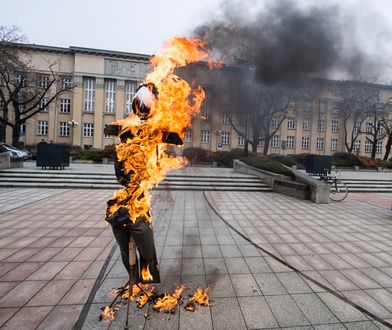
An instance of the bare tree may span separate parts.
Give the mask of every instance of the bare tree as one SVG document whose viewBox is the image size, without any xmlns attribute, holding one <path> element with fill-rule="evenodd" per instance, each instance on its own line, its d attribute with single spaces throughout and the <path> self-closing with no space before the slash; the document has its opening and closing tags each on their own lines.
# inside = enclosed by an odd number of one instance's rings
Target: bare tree
<svg viewBox="0 0 392 330">
<path fill-rule="evenodd" d="M 0 27 L 0 98 L 1 102 L 0 123 L 0 140 L 5 141 L 6 133 L 6 126 L 11 127 L 12 131 L 12 145 L 17 146 L 19 142 L 21 126 L 29 119 L 41 111 L 43 111 L 63 93 L 72 89 L 73 87 L 69 77 L 63 76 L 54 70 L 55 66 L 59 66 L 59 62 L 55 60 L 48 64 L 48 72 L 44 74 L 40 73 L 31 65 L 26 61 L 26 54 L 23 53 L 23 48 L 19 41 L 24 40 L 19 31 L 15 28 Z"/>
<path fill-rule="evenodd" d="M 385 130 L 385 134 L 387 138 L 386 147 L 385 154 L 384 152 L 383 160 L 387 161 L 389 157 L 391 151 L 392 145 L 392 120 L 391 115 L 389 112 L 389 116 L 385 116 L 385 118 L 382 122 L 382 124 Z"/>
</svg>

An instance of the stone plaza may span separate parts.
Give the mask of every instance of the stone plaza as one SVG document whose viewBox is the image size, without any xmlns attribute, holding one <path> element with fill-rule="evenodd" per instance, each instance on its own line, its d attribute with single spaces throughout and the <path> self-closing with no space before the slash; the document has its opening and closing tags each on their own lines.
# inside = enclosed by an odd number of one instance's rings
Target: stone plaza
<svg viewBox="0 0 392 330">
<path fill-rule="evenodd" d="M 197 287 L 210 288 L 212 307 L 199 307 L 192 313 L 180 306 L 173 315 L 154 312 L 151 305 L 141 310 L 131 303 L 130 329 L 272 329 L 276 328 L 305 329 L 390 329 L 392 322 L 392 220 L 390 193 L 351 194 L 341 203 L 318 204 L 270 192 L 200 191 L 178 191 L 162 190 L 153 192 L 152 207 L 156 245 L 159 258 L 162 283 L 155 290 L 162 292 L 173 290 L 179 283 L 187 286 L 187 293 L 194 292 Z M 106 201 L 114 192 L 110 190 L 0 188 L 0 328 L 6 329 L 124 329 L 126 306 L 121 307 L 114 321 L 99 321 L 100 308 L 113 300 L 107 295 L 111 290 L 123 286 L 128 279 L 111 231 L 104 221 Z"/>
</svg>

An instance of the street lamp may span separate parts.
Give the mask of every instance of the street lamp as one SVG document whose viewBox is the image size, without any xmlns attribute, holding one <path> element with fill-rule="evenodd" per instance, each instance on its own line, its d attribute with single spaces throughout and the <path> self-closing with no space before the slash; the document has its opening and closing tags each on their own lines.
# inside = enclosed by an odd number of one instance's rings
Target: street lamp
<svg viewBox="0 0 392 330">
<path fill-rule="evenodd" d="M 71 133 L 72 131 L 71 135 L 72 133 L 72 145 L 74 145 L 74 128 L 75 128 L 80 124 L 73 119 L 70 121 L 68 121 L 68 125 L 69 125 L 71 129 L 72 127 Z"/>
</svg>

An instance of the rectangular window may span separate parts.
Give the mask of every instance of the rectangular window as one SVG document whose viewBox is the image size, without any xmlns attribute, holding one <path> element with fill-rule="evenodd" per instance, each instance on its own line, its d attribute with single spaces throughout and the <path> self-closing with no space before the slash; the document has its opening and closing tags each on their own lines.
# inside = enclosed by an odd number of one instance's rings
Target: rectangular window
<svg viewBox="0 0 392 330">
<path fill-rule="evenodd" d="M 25 124 L 21 124 L 20 130 L 20 134 L 21 136 L 25 136 L 26 134 L 26 124 L 24 123 Z"/>
<path fill-rule="evenodd" d="M 206 87 L 205 92 L 205 99 L 204 99 L 200 113 L 201 118 L 205 120 L 208 120 L 209 118 L 209 112 L 212 108 L 212 93 L 211 89 L 207 89 Z"/>
<path fill-rule="evenodd" d="M 359 134 L 361 129 L 361 123 L 357 122 L 354 124 L 354 134 Z"/>
<path fill-rule="evenodd" d="M 95 79 L 93 78 L 85 78 L 84 81 L 84 111 L 87 112 L 94 112 L 95 104 Z"/>
<path fill-rule="evenodd" d="M 294 148 L 294 144 L 295 138 L 294 136 L 287 136 L 287 140 L 286 145 L 287 148 Z"/>
<path fill-rule="evenodd" d="M 94 124 L 92 123 L 83 123 L 83 136 L 86 137 L 93 137 L 94 135 Z"/>
<path fill-rule="evenodd" d="M 339 121 L 335 120 L 332 120 L 331 131 L 335 133 L 338 132 L 339 132 Z"/>
<path fill-rule="evenodd" d="M 355 140 L 353 146 L 353 150 L 356 151 L 360 151 L 361 143 L 361 141 L 359 140 Z"/>
<path fill-rule="evenodd" d="M 288 117 L 287 123 L 287 127 L 290 129 L 295 129 L 296 126 L 295 119 L 294 117 Z"/>
<path fill-rule="evenodd" d="M 331 139 L 331 151 L 337 151 L 338 147 L 338 139 Z"/>
<path fill-rule="evenodd" d="M 301 145 L 302 149 L 309 149 L 309 137 L 302 137 Z"/>
<path fill-rule="evenodd" d="M 317 138 L 316 143 L 316 149 L 319 150 L 323 150 L 324 148 L 324 138 Z"/>
<path fill-rule="evenodd" d="M 278 148 L 279 146 L 279 135 L 274 135 L 271 140 L 271 147 L 273 147 Z"/>
<path fill-rule="evenodd" d="M 296 107 L 296 103 L 294 101 L 290 101 L 292 102 L 289 102 L 289 111 L 294 111 Z"/>
<path fill-rule="evenodd" d="M 245 138 L 242 136 L 238 136 L 238 145 L 240 146 L 244 146 L 245 144 Z"/>
<path fill-rule="evenodd" d="M 380 142 L 377 142 L 376 147 L 376 153 L 382 153 L 382 142 L 378 141 Z"/>
<path fill-rule="evenodd" d="M 318 120 L 318 124 L 317 126 L 319 132 L 320 130 L 320 132 L 325 130 L 325 121 L 323 120 Z"/>
<path fill-rule="evenodd" d="M 185 142 L 190 143 L 192 142 L 192 130 L 190 127 L 186 132 L 185 138 Z"/>
<path fill-rule="evenodd" d="M 336 103 L 333 103 L 332 108 L 332 113 L 336 115 L 337 114 L 339 114 L 340 110 L 340 104 L 338 102 L 334 102 Z"/>
<path fill-rule="evenodd" d="M 372 143 L 370 141 L 366 140 L 365 143 L 365 151 L 366 153 L 370 153 L 372 150 Z"/>
<path fill-rule="evenodd" d="M 40 112 L 48 112 L 48 105 L 47 105 L 48 103 L 46 98 L 43 98 L 39 103 Z"/>
<path fill-rule="evenodd" d="M 210 131 L 208 130 L 201 130 L 201 143 L 210 143 Z"/>
<path fill-rule="evenodd" d="M 311 112 L 311 104 L 309 102 L 305 102 L 307 103 L 304 103 L 304 112 L 307 113 Z"/>
<path fill-rule="evenodd" d="M 60 99 L 60 112 L 63 113 L 70 113 L 71 107 L 71 100 L 69 99 Z"/>
<path fill-rule="evenodd" d="M 43 75 L 40 77 L 39 86 L 44 89 L 48 88 L 49 84 L 49 76 L 47 75 Z"/>
<path fill-rule="evenodd" d="M 111 137 L 113 136 L 109 135 L 104 134 L 104 138 L 113 138 Z M 105 132 L 105 128 L 109 126 L 110 125 L 106 124 L 104 126 L 104 130 Z"/>
<path fill-rule="evenodd" d="M 259 138 L 257 146 L 260 147 L 264 146 L 263 145 L 264 140 L 260 138 Z"/>
<path fill-rule="evenodd" d="M 48 121 L 38 121 L 37 124 L 37 135 L 48 135 Z"/>
<path fill-rule="evenodd" d="M 222 123 L 226 125 L 229 125 L 230 123 L 230 119 L 228 115 L 227 114 L 223 114 Z"/>
<path fill-rule="evenodd" d="M 271 125 L 271 126 L 273 129 L 278 128 L 279 122 L 279 120 L 277 116 L 275 116 L 272 118 Z"/>
<path fill-rule="evenodd" d="M 70 126 L 68 122 L 60 122 L 59 125 L 59 135 L 62 136 L 69 136 L 70 134 Z"/>
<path fill-rule="evenodd" d="M 116 90 L 116 81 L 114 80 L 105 80 L 105 112 L 110 113 L 114 113 L 115 111 Z"/>
<path fill-rule="evenodd" d="M 246 117 L 245 115 L 241 115 L 240 114 L 239 119 L 240 126 L 246 126 Z"/>
<path fill-rule="evenodd" d="M 132 112 L 132 102 L 137 89 L 138 83 L 135 81 L 127 81 L 125 85 L 126 98 L 125 107 L 125 114 L 128 114 Z"/>
<path fill-rule="evenodd" d="M 222 132 L 221 135 L 221 143 L 224 144 L 230 144 L 230 132 Z"/>
<path fill-rule="evenodd" d="M 310 130 L 310 119 L 308 118 L 304 118 L 303 121 L 303 130 Z"/>
<path fill-rule="evenodd" d="M 70 88 L 72 83 L 72 78 L 70 77 L 63 77 L 62 80 L 62 88 L 65 89 Z"/>
<path fill-rule="evenodd" d="M 365 131 L 367 134 L 371 134 L 373 131 L 373 124 L 371 122 L 367 122 L 369 123 L 366 123 Z"/>
</svg>

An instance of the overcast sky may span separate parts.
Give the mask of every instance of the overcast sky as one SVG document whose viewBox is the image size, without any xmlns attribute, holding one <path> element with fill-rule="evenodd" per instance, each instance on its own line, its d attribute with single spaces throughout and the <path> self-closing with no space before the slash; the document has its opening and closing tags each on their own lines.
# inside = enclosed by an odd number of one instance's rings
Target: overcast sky
<svg viewBox="0 0 392 330">
<path fill-rule="evenodd" d="M 65 47 L 76 46 L 150 54 L 156 53 L 162 46 L 164 41 L 176 35 L 189 35 L 193 28 L 208 20 L 219 12 L 220 0 L 111 0 L 107 1 L 97 0 L 0 0 L 0 25 L 16 25 L 24 32 L 30 43 Z M 392 50 L 392 0 L 333 0 L 343 7 L 346 13 L 352 15 L 349 19 L 359 26 L 358 33 L 363 35 L 364 44 L 369 44 L 368 51 L 373 52 L 381 51 L 388 52 Z M 245 3 L 260 4 L 266 0 L 243 0 L 238 2 L 240 7 Z M 319 3 L 315 0 L 297 0 L 301 3 Z"/>
</svg>

